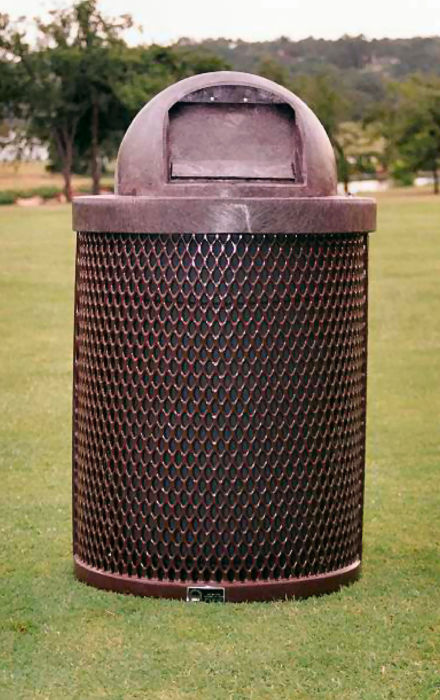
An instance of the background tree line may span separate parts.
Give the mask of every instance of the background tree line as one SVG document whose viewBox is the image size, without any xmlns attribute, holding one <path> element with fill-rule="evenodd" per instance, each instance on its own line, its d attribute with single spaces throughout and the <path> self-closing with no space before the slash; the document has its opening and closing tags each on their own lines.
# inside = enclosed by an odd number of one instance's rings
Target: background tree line
<svg viewBox="0 0 440 700">
<path fill-rule="evenodd" d="M 409 184 L 417 171 L 429 171 L 433 174 L 435 192 L 439 191 L 440 145 L 440 37 L 367 41 L 364 36 L 353 37 L 345 36 L 336 41 L 309 38 L 296 42 L 283 37 L 275 41 L 253 43 L 220 39 L 197 42 L 182 37 L 174 46 L 127 46 L 123 32 L 134 23 L 129 15 L 108 19 L 99 10 L 96 0 L 81 0 L 68 9 L 52 11 L 49 22 L 35 20 L 38 37 L 35 46 L 28 43 L 22 22 L 12 23 L 6 15 L 0 15 L 0 118 L 14 120 L 29 138 L 36 137 L 49 145 L 52 166 L 63 172 L 66 197 L 71 198 L 71 171 L 91 173 L 94 192 L 99 192 L 102 165 L 114 158 L 122 135 L 141 106 L 164 87 L 186 76 L 211 70 L 232 69 L 257 73 L 285 85 L 304 99 L 318 115 L 328 132 L 336 153 L 340 179 L 348 185 L 351 176 L 391 176 Z"/>
</svg>

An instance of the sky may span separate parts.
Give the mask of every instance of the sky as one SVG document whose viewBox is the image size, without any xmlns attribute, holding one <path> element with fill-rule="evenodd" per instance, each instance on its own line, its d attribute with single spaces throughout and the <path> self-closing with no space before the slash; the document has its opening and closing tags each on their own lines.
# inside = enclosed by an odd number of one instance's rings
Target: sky
<svg viewBox="0 0 440 700">
<path fill-rule="evenodd" d="M 354 35 L 365 34 L 367 38 L 427 36 L 440 35 L 440 0 L 242 0 L 153 0 L 101 0 L 100 5 L 103 11 L 110 16 L 126 13 L 131 14 L 135 22 L 143 27 L 143 42 L 170 43 L 183 36 L 198 39 L 223 36 L 233 40 L 239 38 L 249 41 L 262 41 L 283 36 L 296 40 L 311 36 L 322 38 L 334 39 L 346 34 Z M 44 15 L 46 10 L 68 4 L 58 0 L 1 0 L 2 12 L 10 13 L 11 17 Z M 137 43 L 141 40 L 138 32 L 132 30 L 126 39 L 131 43 Z"/>
</svg>

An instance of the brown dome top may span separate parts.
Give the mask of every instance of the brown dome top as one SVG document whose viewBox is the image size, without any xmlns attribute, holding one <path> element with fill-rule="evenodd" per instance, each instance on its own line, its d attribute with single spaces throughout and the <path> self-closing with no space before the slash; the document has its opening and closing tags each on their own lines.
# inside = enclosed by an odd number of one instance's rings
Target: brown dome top
<svg viewBox="0 0 440 700">
<path fill-rule="evenodd" d="M 327 196 L 336 194 L 337 181 L 334 155 L 328 136 L 316 116 L 301 99 L 286 89 L 267 79 L 245 73 L 224 71 L 204 74 L 185 79 L 165 89 L 144 106 L 133 121 L 122 142 L 119 153 L 116 192 L 121 195 L 249 197 L 257 196 L 292 197 Z"/>
</svg>

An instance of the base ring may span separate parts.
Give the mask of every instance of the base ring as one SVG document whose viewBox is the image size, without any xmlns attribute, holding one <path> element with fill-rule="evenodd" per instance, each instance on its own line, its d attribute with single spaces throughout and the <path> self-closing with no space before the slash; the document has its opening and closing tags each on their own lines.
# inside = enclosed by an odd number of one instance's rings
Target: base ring
<svg viewBox="0 0 440 700">
<path fill-rule="evenodd" d="M 205 585 L 225 588 L 225 602 L 243 602 L 279 600 L 293 598 L 300 598 L 334 592 L 343 586 L 351 583 L 359 578 L 361 563 L 359 559 L 346 567 L 327 573 L 308 577 L 276 580 L 233 582 L 227 581 L 201 582 L 195 585 L 193 581 L 183 582 L 175 582 L 152 579 L 144 579 L 136 577 L 105 572 L 90 566 L 74 555 L 74 572 L 77 579 L 89 585 L 105 590 L 136 595 L 186 600 L 188 586 Z"/>
</svg>

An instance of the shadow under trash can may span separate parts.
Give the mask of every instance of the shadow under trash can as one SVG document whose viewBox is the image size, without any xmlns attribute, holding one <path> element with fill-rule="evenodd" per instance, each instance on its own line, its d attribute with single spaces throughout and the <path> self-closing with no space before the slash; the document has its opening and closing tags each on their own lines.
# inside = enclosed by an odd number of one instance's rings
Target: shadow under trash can
<svg viewBox="0 0 440 700">
<path fill-rule="evenodd" d="M 76 197 L 72 215 L 77 236 L 74 369 L 73 503 L 75 572 L 78 578 L 97 587 L 136 594 L 204 601 L 253 601 L 330 592 L 358 577 L 361 557 L 365 435 L 367 337 L 367 233 L 375 228 L 375 201 L 338 195 L 333 151 L 325 131 L 311 110 L 294 94 L 268 80 L 244 73 L 222 72 L 190 77 L 164 90 L 140 111 L 125 135 L 119 152 L 115 195 Z"/>
</svg>

